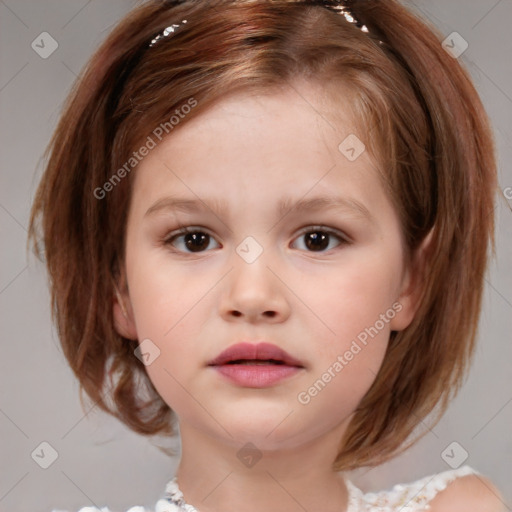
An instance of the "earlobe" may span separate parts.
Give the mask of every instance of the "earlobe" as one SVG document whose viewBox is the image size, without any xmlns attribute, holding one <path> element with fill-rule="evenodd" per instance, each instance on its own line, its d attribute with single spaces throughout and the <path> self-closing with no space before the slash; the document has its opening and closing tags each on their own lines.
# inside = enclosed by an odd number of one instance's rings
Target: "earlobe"
<svg viewBox="0 0 512 512">
<path fill-rule="evenodd" d="M 431 229 L 415 252 L 411 263 L 406 270 L 402 283 L 401 293 L 395 301 L 401 305 L 396 308 L 397 313 L 390 323 L 391 331 L 400 331 L 405 329 L 411 324 L 420 305 L 420 301 L 425 281 L 425 271 L 427 262 L 430 254 L 433 234 L 433 229 Z"/>
<path fill-rule="evenodd" d="M 138 338 L 132 310 L 129 299 L 128 294 L 121 294 L 117 286 L 114 281 L 113 286 L 114 290 L 113 305 L 113 320 L 116 331 L 125 338 L 135 340 Z"/>
</svg>

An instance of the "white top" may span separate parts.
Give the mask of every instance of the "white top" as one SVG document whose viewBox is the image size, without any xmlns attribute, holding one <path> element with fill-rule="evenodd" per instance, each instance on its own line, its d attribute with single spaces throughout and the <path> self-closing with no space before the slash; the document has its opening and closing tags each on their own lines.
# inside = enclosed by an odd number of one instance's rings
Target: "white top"
<svg viewBox="0 0 512 512">
<path fill-rule="evenodd" d="M 346 481 L 348 492 L 348 507 L 346 512 L 424 512 L 430 509 L 430 501 L 451 482 L 459 477 L 472 474 L 480 474 L 469 466 L 464 466 L 455 470 L 451 470 L 428 476 L 413 482 L 405 484 L 396 484 L 389 490 L 377 492 L 364 493 L 349 480 Z M 131 507 L 127 512 L 201 512 L 184 501 L 182 493 L 179 488 L 175 477 L 166 485 L 164 497 L 157 501 L 154 511 L 140 506 Z M 112 512 L 109 508 L 105 507 L 100 508 L 87 506 L 82 508 L 77 512 Z M 51 512 L 68 512 L 55 509 Z"/>
</svg>

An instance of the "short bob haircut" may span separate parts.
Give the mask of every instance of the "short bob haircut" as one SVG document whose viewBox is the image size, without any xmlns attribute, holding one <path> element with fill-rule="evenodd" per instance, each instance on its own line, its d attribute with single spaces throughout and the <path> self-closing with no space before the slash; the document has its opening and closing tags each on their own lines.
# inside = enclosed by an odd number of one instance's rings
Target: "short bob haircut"
<svg viewBox="0 0 512 512">
<path fill-rule="evenodd" d="M 156 128 L 181 111 L 179 128 L 230 93 L 248 90 L 267 93 L 301 78 L 320 84 L 333 99 L 349 95 L 358 133 L 375 161 L 381 163 L 380 175 L 399 216 L 408 262 L 427 235 L 432 236 L 418 309 L 412 323 L 403 331 L 391 333 L 387 352 L 374 382 L 357 407 L 339 447 L 333 467 L 335 471 L 380 464 L 415 443 L 425 432 L 410 436 L 428 415 L 435 425 L 466 378 L 474 350 L 490 246 L 495 256 L 494 205 L 497 182 L 494 136 L 486 113 L 465 67 L 442 47 L 443 35 L 396 0 L 360 0 L 353 3 L 352 13 L 368 27 L 367 33 L 324 4 L 283 0 L 146 1 L 127 14 L 98 48 L 74 84 L 44 158 L 49 158 L 32 207 L 29 236 L 37 256 L 46 260 L 52 296 L 52 313 L 65 355 L 81 386 L 93 402 L 141 435 L 173 437 L 176 417 L 151 384 L 142 362 L 133 354 L 139 342 L 121 337 L 113 326 L 114 283 L 122 283 L 126 225 L 133 173 L 127 164 Z M 187 19 L 185 26 L 151 47 L 149 43 L 164 29 Z"/>
</svg>

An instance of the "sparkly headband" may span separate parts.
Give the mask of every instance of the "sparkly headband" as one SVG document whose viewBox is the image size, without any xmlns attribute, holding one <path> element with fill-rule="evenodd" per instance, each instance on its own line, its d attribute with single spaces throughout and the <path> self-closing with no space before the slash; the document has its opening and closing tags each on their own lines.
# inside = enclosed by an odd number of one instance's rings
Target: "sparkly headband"
<svg viewBox="0 0 512 512">
<path fill-rule="evenodd" d="M 353 24 L 362 31 L 368 33 L 368 28 L 355 17 L 350 7 L 350 4 L 354 3 L 354 0 L 296 0 L 296 3 L 301 3 L 305 4 L 318 5 L 325 7 L 335 12 L 343 15 L 347 21 Z M 150 42 L 149 47 L 154 46 L 157 42 L 173 33 L 187 23 L 187 20 L 183 20 L 179 23 L 165 28 L 163 32 L 159 34 Z M 384 44 L 379 39 L 378 44 Z M 179 4 L 184 0 L 178 0 Z"/>
</svg>

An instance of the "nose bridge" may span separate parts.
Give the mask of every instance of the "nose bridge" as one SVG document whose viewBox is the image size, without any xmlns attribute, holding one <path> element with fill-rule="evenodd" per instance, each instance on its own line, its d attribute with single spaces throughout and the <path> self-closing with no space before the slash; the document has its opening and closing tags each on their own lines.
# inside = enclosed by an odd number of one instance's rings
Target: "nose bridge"
<svg viewBox="0 0 512 512">
<path fill-rule="evenodd" d="M 268 267 L 272 265 L 272 248 L 263 245 L 263 241 L 259 242 L 254 236 L 246 236 L 236 247 L 232 259 L 232 263 L 234 267 L 231 286 L 237 289 L 237 293 L 241 292 L 246 296 L 262 296 L 269 293 L 274 288 L 273 275 Z"/>
<path fill-rule="evenodd" d="M 223 314 L 256 318 L 261 316 L 282 318 L 287 316 L 289 307 L 283 283 L 274 275 L 273 267 L 279 267 L 278 263 L 271 248 L 265 248 L 254 236 L 247 236 L 236 247 L 231 259 L 232 270 L 229 275 L 222 305 Z"/>
</svg>

